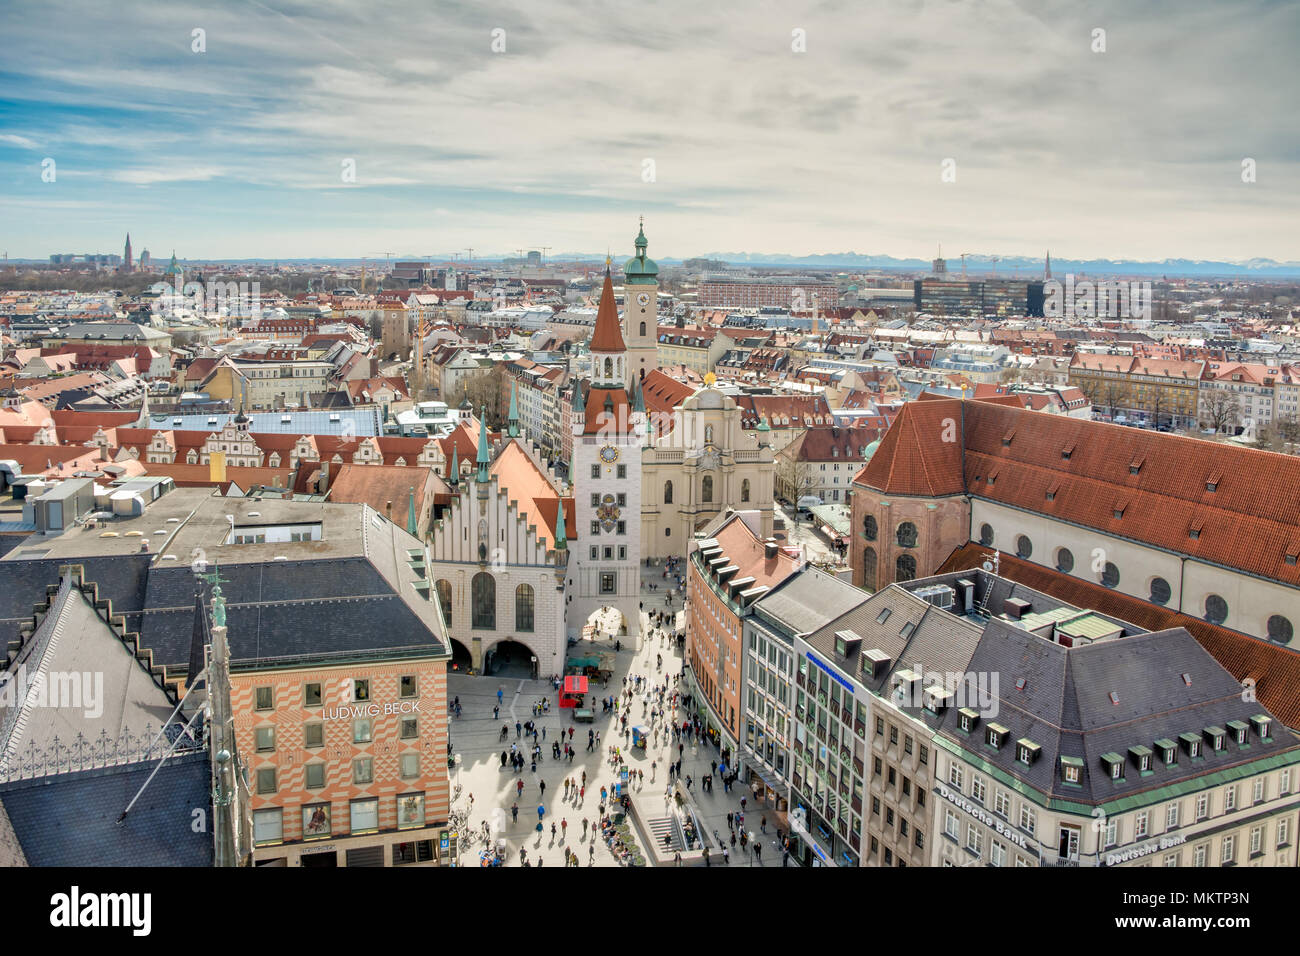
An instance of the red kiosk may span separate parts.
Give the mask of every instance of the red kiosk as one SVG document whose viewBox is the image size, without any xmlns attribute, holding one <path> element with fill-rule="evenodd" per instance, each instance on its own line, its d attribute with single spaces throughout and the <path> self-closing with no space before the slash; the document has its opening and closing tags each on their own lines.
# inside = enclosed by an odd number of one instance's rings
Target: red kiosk
<svg viewBox="0 0 1300 956">
<path fill-rule="evenodd" d="M 569 675 L 564 678 L 562 687 L 559 697 L 559 708 L 574 708 L 574 720 L 589 722 L 594 718 L 591 711 L 583 707 L 588 690 L 588 678 L 580 675 Z"/>
</svg>

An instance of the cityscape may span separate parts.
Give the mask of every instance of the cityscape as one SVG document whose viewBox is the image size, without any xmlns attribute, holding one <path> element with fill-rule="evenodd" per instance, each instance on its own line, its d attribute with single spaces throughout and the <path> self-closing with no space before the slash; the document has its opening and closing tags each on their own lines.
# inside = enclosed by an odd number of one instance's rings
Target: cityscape
<svg viewBox="0 0 1300 956">
<path fill-rule="evenodd" d="M 1253 56 L 1259 71 L 1224 88 L 1284 117 L 1300 10 L 1261 2 L 1249 30 L 1225 4 L 1085 12 L 896 2 L 864 51 L 874 95 L 847 74 L 865 11 L 757 7 L 744 22 L 677 4 L 638 11 L 277 5 L 119 13 L 61 0 L 69 41 L 48 63 L 17 47 L 0 56 L 0 397 L 0 866 L 38 868 L 714 869 L 1031 868 L 1109 870 L 1108 926 L 1171 900 L 1131 893 L 1138 867 L 1218 874 L 1188 926 L 1245 928 L 1242 868 L 1300 867 L 1300 255 L 1294 136 L 1254 134 L 1228 101 L 1206 98 L 1204 126 L 1151 73 L 1160 48 L 1172 83 L 1208 90 L 1202 46 L 1162 35 L 1160 16 L 1184 16 L 1220 37 L 1213 68 Z M 1113 151 L 1064 140 L 1055 115 L 1029 138 L 1034 111 L 1112 111 Z M 33 49 L 57 36 L 15 7 L 0 22 Z M 977 67 L 961 39 L 1020 58 L 1003 72 Z M 75 887 L 52 903 L 55 927 L 86 912 Z M 112 45 L 131 28 L 153 46 L 139 57 Z M 808 132 L 800 149 L 780 141 L 783 122 Z M 1020 890 L 1047 901 L 1057 875 Z"/>
</svg>

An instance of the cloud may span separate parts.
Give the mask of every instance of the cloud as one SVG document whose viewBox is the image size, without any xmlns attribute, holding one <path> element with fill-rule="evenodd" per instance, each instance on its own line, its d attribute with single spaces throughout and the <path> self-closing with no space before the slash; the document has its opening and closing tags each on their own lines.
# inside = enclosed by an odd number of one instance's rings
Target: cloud
<svg viewBox="0 0 1300 956">
<path fill-rule="evenodd" d="M 182 168 L 156 167 L 154 168 L 131 168 L 112 171 L 108 176 L 115 181 L 137 185 L 149 185 L 157 183 L 182 182 L 206 182 L 222 175 L 222 171 L 214 167 L 196 167 Z"/>
<path fill-rule="evenodd" d="M 0 134 L 0 143 L 5 143 L 25 149 L 37 149 L 39 145 L 35 141 L 23 136 L 15 134 Z"/>
<path fill-rule="evenodd" d="M 494 4 L 395 2 L 358 11 L 343 2 L 288 0 L 215 7 L 181 0 L 158 10 L 86 7 L 71 0 L 51 0 L 40 18 L 0 9 L 0 28 L 10 39 L 0 70 L 14 114 L 0 110 L 0 124 L 68 152 L 67 162 L 101 171 L 105 190 L 156 184 L 191 190 L 191 204 L 228 209 L 253 242 L 308 237 L 314 247 L 277 250 L 286 255 L 347 253 L 328 244 L 355 242 L 354 217 L 364 215 L 380 236 L 427 230 L 421 246 L 515 248 L 519 221 L 546 222 L 548 245 L 600 251 L 644 211 L 661 255 L 689 255 L 722 248 L 811 252 L 848 248 L 930 257 L 935 245 L 1005 254 L 1038 253 L 1048 243 L 1063 256 L 1300 258 L 1300 240 L 1292 226 L 1300 209 L 1300 127 L 1261 119 L 1290 117 L 1300 66 L 1292 53 L 1300 37 L 1300 7 L 1247 0 L 1228 9 L 1206 0 L 1078 5 L 1059 0 L 962 4 L 885 0 L 867 18 L 856 4 L 758 0 L 744 15 L 687 0 L 661 0 L 652 6 L 517 0 Z M 262 222 L 270 207 L 311 224 L 299 233 Z M 453 213 L 433 224 L 410 223 L 402 217 L 439 206 Z M 1248 155 L 1260 163 L 1257 184 L 1241 184 L 1238 164 Z M 329 205 L 303 209 L 303 190 L 331 190 Z M 191 226 L 160 217 L 136 226 L 174 232 Z M 356 186 L 339 181 L 342 158 L 357 161 Z M 79 225 L 73 216 L 55 216 L 51 226 L 72 237 Z M 957 183 L 941 183 L 939 163 L 956 160 Z M 191 52 L 190 32 L 206 29 L 207 53 Z M 238 255 L 234 239 L 196 254 Z M 1090 50 L 1095 27 L 1107 30 L 1107 52 Z M 213 235 L 196 230 L 177 242 L 209 243 Z M 805 31 L 807 53 L 791 49 L 795 29 Z M 491 50 L 495 29 L 505 30 L 505 52 Z M 654 182 L 642 178 L 645 159 L 654 160 Z"/>
</svg>

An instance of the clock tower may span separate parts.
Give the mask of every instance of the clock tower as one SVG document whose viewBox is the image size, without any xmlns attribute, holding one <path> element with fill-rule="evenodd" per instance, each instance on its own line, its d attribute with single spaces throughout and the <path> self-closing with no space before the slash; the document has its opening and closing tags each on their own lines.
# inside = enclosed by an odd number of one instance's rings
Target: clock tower
<svg viewBox="0 0 1300 956">
<path fill-rule="evenodd" d="M 624 264 L 624 325 L 627 344 L 629 369 L 639 382 L 651 371 L 658 367 L 657 328 L 658 265 L 646 256 L 647 244 L 642 222 L 641 228 L 635 240 L 636 256 Z"/>
<path fill-rule="evenodd" d="M 629 368 L 629 356 L 615 303 L 608 262 L 590 349 L 592 368 L 590 386 L 584 393 L 582 383 L 577 383 L 573 411 L 573 450 L 570 476 L 574 490 L 576 526 L 569 547 L 570 561 L 566 583 L 566 628 L 570 637 L 578 637 L 591 614 L 602 607 L 614 607 L 623 614 L 627 628 L 626 644 L 639 647 L 640 621 L 641 448 L 645 425 L 644 405 L 638 379 Z"/>
</svg>

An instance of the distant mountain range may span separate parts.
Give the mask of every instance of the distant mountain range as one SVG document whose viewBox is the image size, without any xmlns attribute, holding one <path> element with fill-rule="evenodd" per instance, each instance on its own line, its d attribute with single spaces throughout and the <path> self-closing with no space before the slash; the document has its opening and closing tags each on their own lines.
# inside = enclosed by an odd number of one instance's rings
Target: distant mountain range
<svg viewBox="0 0 1300 956">
<path fill-rule="evenodd" d="M 1169 277 L 1239 277 L 1257 279 L 1300 278 L 1300 262 L 1279 262 L 1261 257 L 1243 261 L 1197 260 L 1180 258 L 1152 261 L 1096 259 L 1080 260 L 1052 257 L 1052 275 L 1059 279 L 1068 274 Z M 846 252 L 799 256 L 781 253 L 713 252 L 688 258 L 720 260 L 731 266 L 852 271 L 893 271 L 911 273 L 930 273 L 930 260 Z M 967 276 L 986 277 L 995 271 L 1000 278 L 1042 279 L 1044 270 L 1044 259 L 1020 256 L 999 257 L 967 255 L 965 265 Z M 307 258 L 285 257 L 237 259 L 179 259 L 183 265 L 203 264 L 309 266 L 361 267 L 360 258 Z M 548 262 L 604 264 L 605 255 L 585 253 L 558 253 L 547 257 Z M 393 257 L 393 261 L 464 262 L 462 256 L 442 255 L 429 256 L 403 255 Z M 961 257 L 947 258 L 947 277 L 960 280 L 962 273 Z M 474 263 L 493 263 L 517 256 L 476 255 Z M 683 258 L 656 257 L 661 265 L 681 265 Z M 47 260 L 10 260 L 8 264 L 45 264 Z M 367 263 L 372 270 L 379 264 L 372 257 Z M 616 268 L 627 257 L 615 257 Z"/>
</svg>

